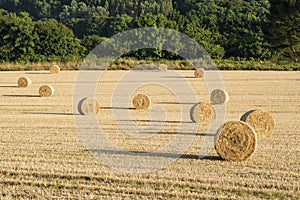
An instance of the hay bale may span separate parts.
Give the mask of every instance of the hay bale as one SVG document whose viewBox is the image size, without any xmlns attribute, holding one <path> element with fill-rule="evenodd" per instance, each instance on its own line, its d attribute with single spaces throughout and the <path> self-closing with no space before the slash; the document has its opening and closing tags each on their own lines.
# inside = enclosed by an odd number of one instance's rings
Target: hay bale
<svg viewBox="0 0 300 200">
<path fill-rule="evenodd" d="M 142 94 L 138 94 L 134 97 L 133 101 L 133 105 L 135 109 L 147 109 L 149 108 L 151 103 L 150 98 L 146 95 Z"/>
<path fill-rule="evenodd" d="M 56 74 L 60 72 L 60 67 L 58 65 L 54 65 L 50 67 L 50 73 L 52 74 Z"/>
<path fill-rule="evenodd" d="M 212 91 L 210 99 L 213 104 L 224 104 L 228 102 L 229 101 L 229 97 L 228 93 L 222 90 L 218 89 Z"/>
<path fill-rule="evenodd" d="M 27 86 L 31 85 L 32 82 L 29 78 L 25 77 L 20 77 L 17 82 L 18 83 L 18 87 L 29 87 Z"/>
<path fill-rule="evenodd" d="M 164 64 L 159 64 L 158 67 L 158 71 L 163 72 L 167 72 L 168 68 L 168 65 Z"/>
<path fill-rule="evenodd" d="M 210 125 L 216 117 L 216 112 L 213 106 L 209 103 L 203 102 L 202 102 L 195 104 L 192 108 L 190 114 L 191 120 L 196 123 L 203 125 Z"/>
<path fill-rule="evenodd" d="M 50 85 L 42 85 L 39 89 L 39 93 L 41 97 L 49 97 L 53 95 L 54 93 L 54 88 Z"/>
<path fill-rule="evenodd" d="M 275 129 L 275 123 L 273 117 L 267 112 L 260 110 L 253 110 L 246 112 L 241 118 L 241 120 L 247 123 L 254 128 L 258 136 L 259 137 L 264 138 L 268 138 L 272 137 L 273 134 Z"/>
<path fill-rule="evenodd" d="M 254 153 L 257 146 L 257 136 L 255 130 L 248 124 L 244 122 L 240 121 L 232 121 L 226 123 L 220 127 L 217 133 L 215 140 L 215 148 L 218 154 L 224 159 L 230 161 L 243 161 L 251 157 Z"/>
<path fill-rule="evenodd" d="M 195 74 L 195 78 L 204 78 L 205 74 L 205 70 L 202 68 L 197 68 L 196 70 L 195 68 L 194 76 Z"/>
<path fill-rule="evenodd" d="M 92 98 L 85 98 L 81 100 L 78 105 L 78 110 L 81 115 L 95 115 L 99 112 L 100 108 L 100 104 L 99 103 L 96 99 Z"/>
</svg>

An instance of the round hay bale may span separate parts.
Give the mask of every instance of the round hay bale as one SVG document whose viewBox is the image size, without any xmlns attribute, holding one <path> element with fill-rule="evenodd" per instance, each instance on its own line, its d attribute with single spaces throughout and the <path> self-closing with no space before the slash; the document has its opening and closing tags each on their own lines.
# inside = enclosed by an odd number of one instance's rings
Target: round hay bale
<svg viewBox="0 0 300 200">
<path fill-rule="evenodd" d="M 60 67 L 58 65 L 54 65 L 50 67 L 50 73 L 52 74 L 56 74 L 60 72 Z"/>
<path fill-rule="evenodd" d="M 81 115 L 95 115 L 99 112 L 100 108 L 99 102 L 96 99 L 92 98 L 85 98 L 81 100 L 78 105 L 78 110 Z"/>
<path fill-rule="evenodd" d="M 18 83 L 18 87 L 29 87 L 27 86 L 31 85 L 32 82 L 29 78 L 25 77 L 20 77 L 17 82 Z"/>
<path fill-rule="evenodd" d="M 192 108 L 190 114 L 191 120 L 196 123 L 203 125 L 210 125 L 216 117 L 216 112 L 213 106 L 209 103 L 203 102 L 202 102 L 195 104 Z"/>
<path fill-rule="evenodd" d="M 142 94 L 138 94 L 134 97 L 133 101 L 133 105 L 135 109 L 147 109 L 149 108 L 151 103 L 150 98 L 146 95 Z"/>
<path fill-rule="evenodd" d="M 159 64 L 158 67 L 158 71 L 163 72 L 167 72 L 168 68 L 168 65 L 164 64 Z"/>
<path fill-rule="evenodd" d="M 272 137 L 273 134 L 275 129 L 275 122 L 273 118 L 269 113 L 262 110 L 252 110 L 247 112 L 241 117 L 241 121 L 243 121 L 247 123 L 254 128 L 258 136 L 259 137 L 264 138 L 268 138 Z"/>
<path fill-rule="evenodd" d="M 224 159 L 230 161 L 242 161 L 246 160 L 251 157 L 254 153 L 257 146 L 257 136 L 255 130 L 248 124 L 244 122 L 240 121 L 232 121 L 226 123 L 220 127 L 217 133 L 215 140 L 215 148 L 218 154 Z"/>
<path fill-rule="evenodd" d="M 197 68 L 196 70 L 195 68 L 194 76 L 195 74 L 195 78 L 203 78 L 205 75 L 205 70 L 202 68 Z"/>
<path fill-rule="evenodd" d="M 229 97 L 228 93 L 222 90 L 218 89 L 212 91 L 210 99 L 213 104 L 224 104 L 228 102 L 229 101 Z"/>
<path fill-rule="evenodd" d="M 42 85 L 39 89 L 39 93 L 41 97 L 49 97 L 53 95 L 54 93 L 54 87 L 53 87 L 50 85 Z"/>
</svg>

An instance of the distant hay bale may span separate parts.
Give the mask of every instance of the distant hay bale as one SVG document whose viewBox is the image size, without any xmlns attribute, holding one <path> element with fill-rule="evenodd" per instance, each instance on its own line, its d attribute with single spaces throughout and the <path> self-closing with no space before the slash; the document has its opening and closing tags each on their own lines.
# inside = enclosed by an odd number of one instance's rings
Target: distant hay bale
<svg viewBox="0 0 300 200">
<path fill-rule="evenodd" d="M 133 105 L 135 109 L 147 109 L 149 108 L 151 103 L 150 99 L 147 95 L 141 94 L 139 94 L 135 96 L 133 100 Z"/>
<path fill-rule="evenodd" d="M 56 74 L 60 72 L 60 67 L 58 65 L 54 65 L 50 67 L 50 73 L 52 74 Z"/>
<path fill-rule="evenodd" d="M 224 159 L 230 161 L 242 161 L 246 160 L 251 157 L 254 153 L 257 146 L 257 136 L 255 130 L 248 124 L 244 122 L 240 121 L 232 121 L 226 123 L 220 127 L 217 133 L 215 140 L 215 148 L 218 154 Z"/>
<path fill-rule="evenodd" d="M 273 134 L 275 129 L 275 123 L 273 117 L 267 112 L 260 110 L 253 110 L 246 112 L 241 118 L 241 120 L 247 123 L 254 128 L 258 136 L 259 137 L 264 138 L 268 138 L 272 137 Z"/>
<path fill-rule="evenodd" d="M 100 108 L 99 102 L 96 99 L 92 98 L 85 98 L 81 100 L 78 105 L 78 110 L 81 115 L 95 115 L 99 112 Z"/>
<path fill-rule="evenodd" d="M 197 68 L 196 70 L 195 68 L 194 76 L 195 74 L 195 78 L 203 78 L 205 75 L 205 70 L 202 68 Z"/>
<path fill-rule="evenodd" d="M 158 67 L 158 71 L 163 72 L 167 72 L 168 70 L 168 65 L 164 64 L 159 64 Z"/>
<path fill-rule="evenodd" d="M 212 91 L 210 99 L 213 104 L 225 104 L 229 101 L 229 97 L 228 93 L 222 90 L 218 89 Z"/>
<path fill-rule="evenodd" d="M 25 77 L 20 77 L 17 82 L 18 83 L 18 87 L 29 87 L 27 86 L 31 85 L 32 82 L 29 78 Z"/>
<path fill-rule="evenodd" d="M 213 106 L 209 103 L 204 102 L 200 102 L 200 103 L 195 104 L 192 108 L 190 113 L 191 119 L 194 122 L 203 125 L 210 125 L 216 117 L 216 112 Z"/>
<path fill-rule="evenodd" d="M 49 97 L 53 95 L 54 93 L 54 88 L 50 85 L 42 85 L 39 89 L 39 93 L 41 97 Z"/>
</svg>

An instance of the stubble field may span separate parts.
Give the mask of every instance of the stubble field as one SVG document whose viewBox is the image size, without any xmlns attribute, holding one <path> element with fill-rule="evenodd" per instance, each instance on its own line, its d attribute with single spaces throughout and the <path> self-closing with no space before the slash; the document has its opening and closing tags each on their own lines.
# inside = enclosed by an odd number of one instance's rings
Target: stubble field
<svg viewBox="0 0 300 200">
<path fill-rule="evenodd" d="M 74 120 L 77 115 L 73 110 L 73 99 L 74 83 L 78 72 L 72 71 L 63 71 L 59 74 L 50 74 L 46 71 L 35 72 L 0 72 L 0 199 L 48 199 L 53 198 L 76 199 L 219 199 L 296 199 L 300 198 L 300 89 L 300 72 L 220 71 L 225 87 L 230 96 L 230 100 L 226 107 L 226 121 L 239 119 L 247 111 L 254 109 L 262 109 L 272 113 L 276 123 L 276 129 L 272 139 L 259 139 L 257 149 L 253 157 L 245 162 L 230 162 L 220 159 L 213 149 L 208 156 L 202 159 L 198 159 L 203 139 L 203 133 L 207 130 L 198 129 L 192 144 L 178 160 L 162 169 L 140 174 L 124 173 L 110 168 L 93 157 L 83 145 L 78 135 Z M 114 110 L 123 110 L 128 113 L 136 126 L 146 126 L 153 120 L 147 111 L 140 111 L 112 105 L 112 94 L 115 94 L 115 87 L 126 71 L 107 71 L 99 83 L 96 96 L 100 103 L 101 108 L 97 118 L 106 131 L 108 137 L 112 143 L 124 150 L 138 152 L 149 152 L 154 151 L 167 144 L 172 140 L 181 123 L 180 112 L 180 106 L 184 105 L 192 107 L 194 102 L 179 102 L 174 93 L 166 88 L 155 85 L 146 85 L 135 92 L 147 93 L 151 98 L 153 105 L 159 105 L 166 113 L 166 119 L 160 132 L 147 138 L 135 138 L 125 134 L 118 128 L 113 115 Z M 191 84 L 199 101 L 209 101 L 209 95 L 204 80 L 193 78 L 193 71 L 179 71 L 182 77 L 168 76 L 168 72 L 157 72 L 158 76 L 164 77 L 166 81 L 178 84 L 181 80 Z M 49 98 L 42 98 L 38 96 L 38 89 L 43 84 L 51 84 L 55 89 L 54 95 Z M 18 88 L 16 82 L 20 76 L 27 76 L 34 82 L 27 88 Z"/>
</svg>

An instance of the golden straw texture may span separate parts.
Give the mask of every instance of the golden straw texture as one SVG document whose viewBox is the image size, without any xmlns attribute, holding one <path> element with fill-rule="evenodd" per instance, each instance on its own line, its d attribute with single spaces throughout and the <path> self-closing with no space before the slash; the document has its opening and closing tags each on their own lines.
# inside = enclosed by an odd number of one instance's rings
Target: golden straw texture
<svg viewBox="0 0 300 200">
<path fill-rule="evenodd" d="M 209 103 L 203 102 L 202 102 L 195 104 L 192 108 L 190 113 L 191 119 L 192 121 L 201 125 L 209 125 L 215 120 L 216 114 L 214 107 Z"/>
<path fill-rule="evenodd" d="M 272 116 L 267 112 L 260 110 L 251 110 L 243 115 L 241 118 L 241 120 L 247 123 L 254 128 L 254 129 L 259 137 L 264 138 L 268 138 L 272 137 L 273 134 L 275 129 L 275 122 Z"/>
<path fill-rule="evenodd" d="M 54 88 L 50 85 L 44 85 L 39 88 L 39 93 L 41 97 L 49 97 L 53 95 L 54 93 Z"/>
<path fill-rule="evenodd" d="M 100 108 L 99 102 L 96 99 L 92 98 L 85 98 L 81 100 L 78 105 L 78 109 L 80 114 L 83 115 L 95 115 L 99 112 Z"/>
<path fill-rule="evenodd" d="M 225 104 L 229 101 L 229 97 L 228 93 L 220 89 L 217 89 L 212 91 L 210 99 L 213 104 Z"/>
<path fill-rule="evenodd" d="M 167 72 L 168 68 L 168 65 L 163 64 L 159 64 L 158 67 L 158 71 L 165 72 Z"/>
<path fill-rule="evenodd" d="M 215 140 L 215 148 L 218 154 L 224 159 L 230 161 L 242 161 L 246 160 L 251 157 L 254 153 L 257 146 L 257 136 L 255 130 L 251 126 L 244 122 L 240 121 L 232 121 L 226 123 L 222 126 L 220 128 L 217 133 Z"/>
<path fill-rule="evenodd" d="M 18 87 L 29 87 L 27 86 L 31 85 L 32 82 L 29 78 L 25 77 L 20 77 L 17 82 L 18 83 Z"/>
<path fill-rule="evenodd" d="M 195 78 L 203 78 L 205 75 L 205 70 L 202 68 L 197 68 L 196 70 L 195 68 L 194 76 L 195 74 Z"/>
<path fill-rule="evenodd" d="M 135 96 L 133 100 L 133 105 L 135 109 L 147 109 L 149 108 L 151 103 L 150 99 L 147 95 L 141 94 L 139 94 Z"/>
<path fill-rule="evenodd" d="M 50 73 L 52 74 L 56 74 L 60 72 L 60 67 L 58 65 L 54 65 L 50 67 Z"/>
</svg>

